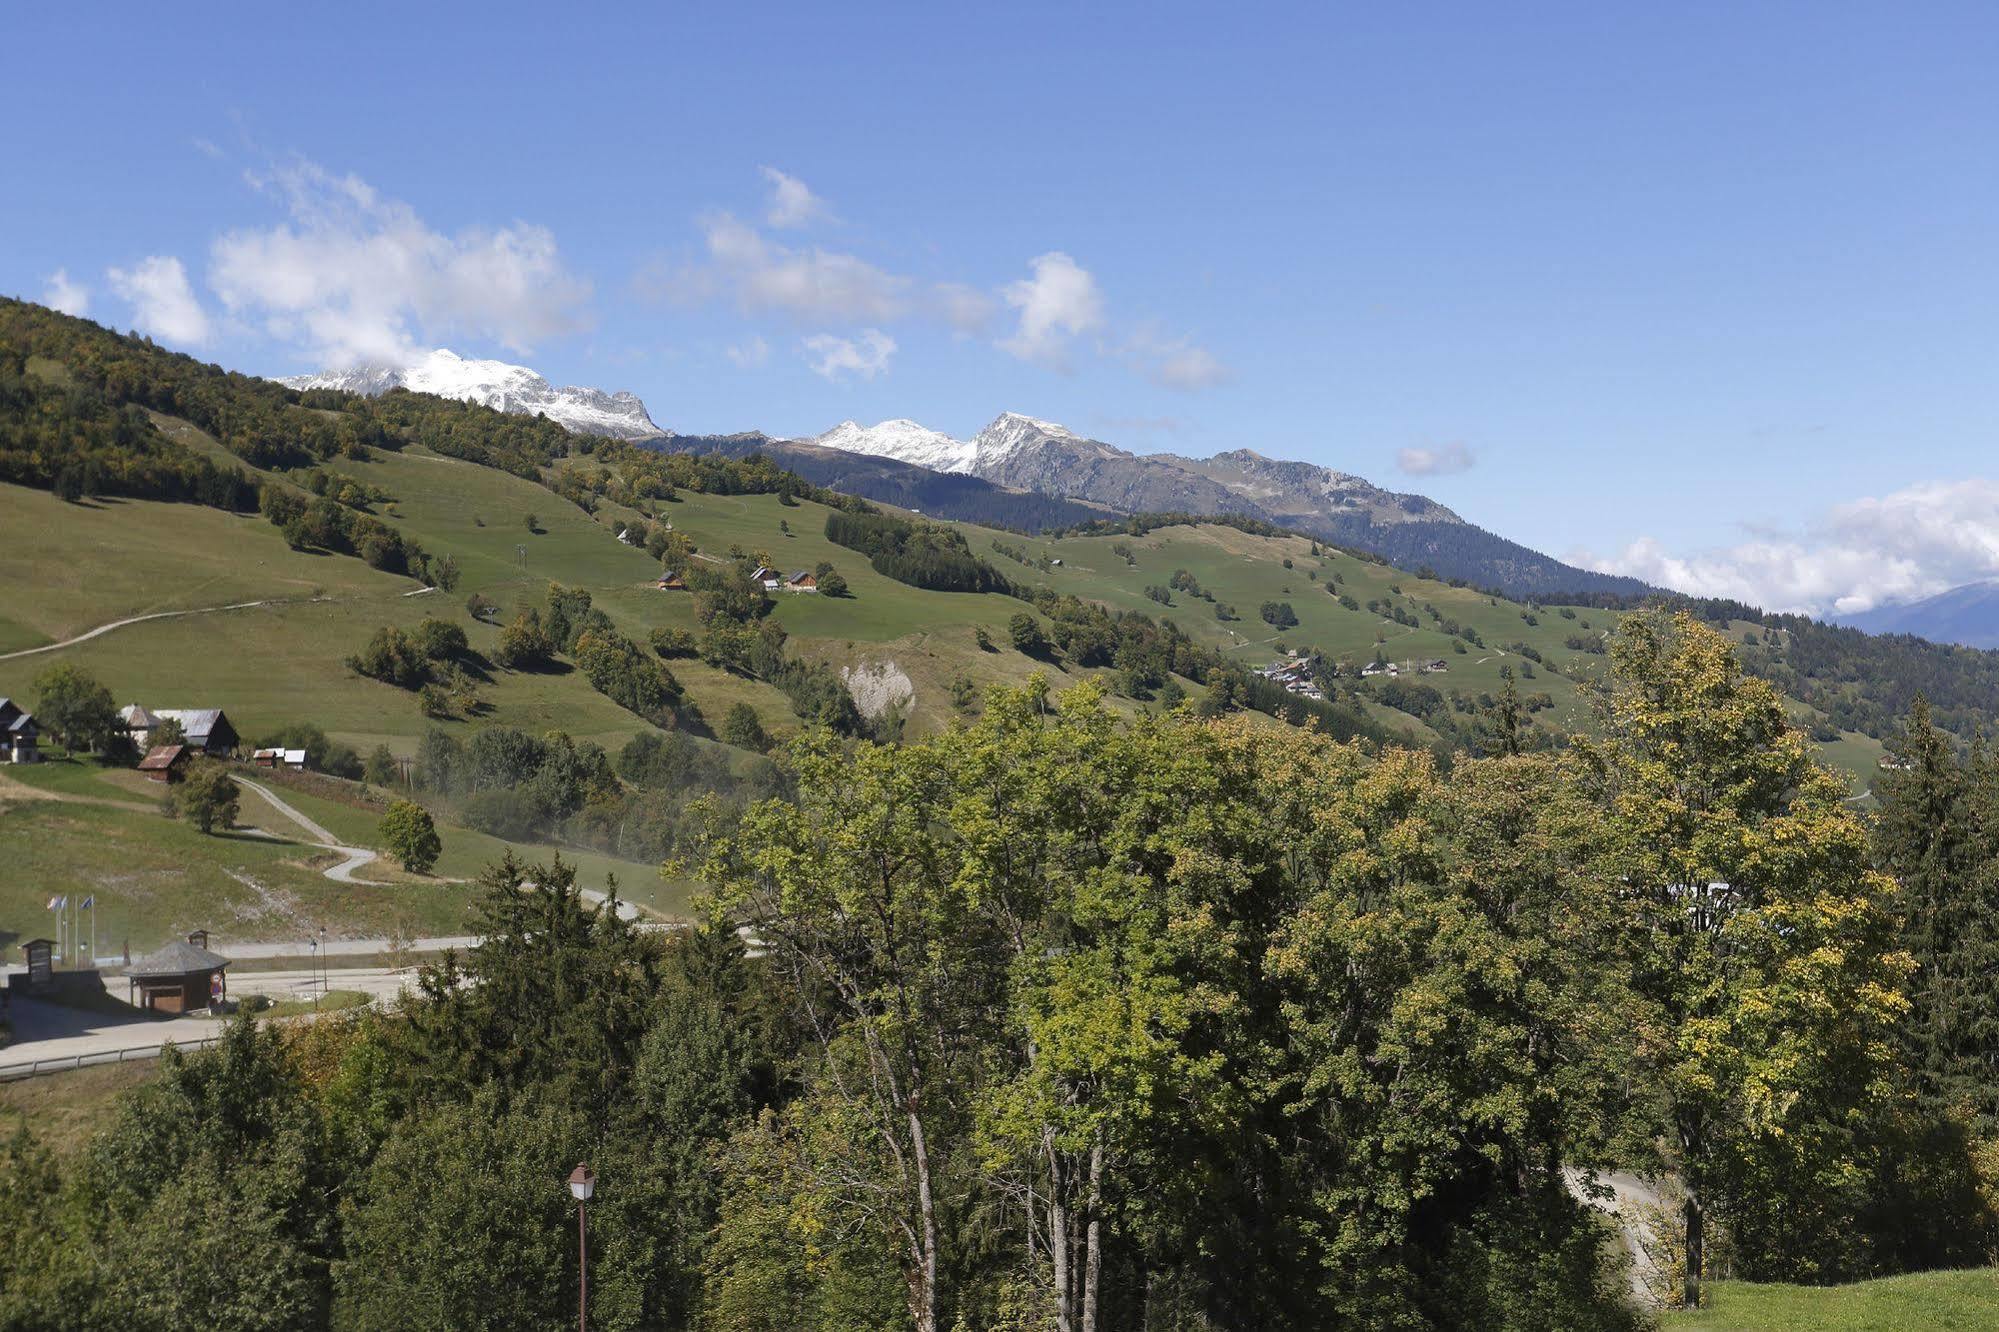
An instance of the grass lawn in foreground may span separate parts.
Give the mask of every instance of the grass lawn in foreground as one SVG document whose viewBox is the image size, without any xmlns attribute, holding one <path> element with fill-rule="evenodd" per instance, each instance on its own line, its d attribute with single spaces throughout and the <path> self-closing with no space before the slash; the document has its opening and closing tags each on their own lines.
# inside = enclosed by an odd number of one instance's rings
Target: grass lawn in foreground
<svg viewBox="0 0 1999 1332">
<path fill-rule="evenodd" d="M 307 937 L 323 926 L 333 938 L 462 933 L 468 894 L 462 885 L 410 883 L 379 887 L 331 882 L 320 872 L 333 858 L 316 847 L 240 834 L 209 836 L 151 809 L 124 809 L 86 803 L 31 799 L 0 805 L 0 844 L 9 848 L 8 872 L 0 878 L 0 944 L 56 933 L 48 902 L 57 895 L 95 896 L 97 947 L 108 955 L 129 946 L 135 956 L 199 928 L 210 930 L 225 956 L 230 942 Z"/>
<path fill-rule="evenodd" d="M 470 829 L 439 822 L 438 832 L 442 847 L 441 857 L 428 878 L 405 875 L 387 859 L 365 867 L 361 876 L 423 885 L 442 880 L 471 880 L 511 849 L 519 860 L 528 863 L 546 862 L 555 855 L 576 868 L 579 887 L 604 892 L 609 876 L 616 875 L 620 897 L 667 916 L 684 916 L 692 885 L 684 880 L 662 881 L 656 865 L 625 860 L 593 851 L 507 841 Z M 380 811 L 363 808 L 274 783 L 271 788 L 283 799 L 350 845 L 381 849 Z M 267 814 L 271 809 L 253 792 L 244 793 L 244 819 Z M 469 891 L 469 885 L 458 886 L 461 893 Z"/>
<path fill-rule="evenodd" d="M 112 1120 L 121 1094 L 155 1077 L 159 1063 L 150 1059 L 123 1064 L 106 1064 L 0 1084 L 0 1132 L 9 1134 L 23 1126 L 62 1156 L 72 1153 Z"/>
<path fill-rule="evenodd" d="M 1921 1273 L 1824 1288 L 1771 1283 L 1715 1282 L 1709 1288 L 1711 1306 L 1698 1311 L 1669 1313 L 1662 1319 L 1665 1330 L 1708 1329 L 1719 1332 L 1961 1332 L 1999 1327 L 1999 1268 Z"/>
</svg>

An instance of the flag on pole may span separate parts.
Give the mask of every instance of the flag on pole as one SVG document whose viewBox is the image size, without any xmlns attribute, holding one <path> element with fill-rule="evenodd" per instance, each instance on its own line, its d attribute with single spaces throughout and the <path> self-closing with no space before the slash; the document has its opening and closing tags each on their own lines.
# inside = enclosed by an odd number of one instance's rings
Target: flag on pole
<svg viewBox="0 0 1999 1332">
<path fill-rule="evenodd" d="M 86 896 L 79 905 L 79 909 L 94 908 L 94 894 Z"/>
<path fill-rule="evenodd" d="M 66 895 L 59 895 L 51 898 L 47 909 L 52 910 L 60 910 L 66 907 L 68 899 Z"/>
</svg>

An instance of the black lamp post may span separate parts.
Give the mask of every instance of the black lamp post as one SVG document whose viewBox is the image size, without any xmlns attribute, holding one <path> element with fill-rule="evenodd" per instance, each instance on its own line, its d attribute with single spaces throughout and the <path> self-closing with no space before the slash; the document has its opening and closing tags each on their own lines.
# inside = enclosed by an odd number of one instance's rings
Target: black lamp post
<svg viewBox="0 0 1999 1332">
<path fill-rule="evenodd" d="M 568 1177 L 568 1186 L 578 1205 L 579 1235 L 579 1332 L 587 1332 L 587 1238 L 586 1205 L 594 1191 L 595 1174 L 585 1164 L 579 1163 Z"/>
</svg>

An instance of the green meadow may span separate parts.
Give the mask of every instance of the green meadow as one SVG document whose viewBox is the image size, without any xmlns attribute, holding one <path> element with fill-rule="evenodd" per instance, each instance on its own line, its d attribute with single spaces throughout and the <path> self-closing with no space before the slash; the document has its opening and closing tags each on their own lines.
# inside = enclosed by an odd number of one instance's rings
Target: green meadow
<svg viewBox="0 0 1999 1332">
<path fill-rule="evenodd" d="M 1999 1326 L 1999 1269 L 1919 1273 L 1832 1287 L 1816 1287 L 1724 1281 L 1707 1286 L 1710 1304 L 1699 1311 L 1669 1312 L 1662 1320 L 1667 1332 L 1700 1329 L 1716 1332 L 1974 1332 Z"/>
</svg>

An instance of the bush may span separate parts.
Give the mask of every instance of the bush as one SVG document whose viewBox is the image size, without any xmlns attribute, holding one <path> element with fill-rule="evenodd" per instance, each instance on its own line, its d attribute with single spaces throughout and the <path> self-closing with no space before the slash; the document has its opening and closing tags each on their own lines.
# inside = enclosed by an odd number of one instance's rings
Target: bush
<svg viewBox="0 0 1999 1332">
<path fill-rule="evenodd" d="M 1032 613 L 1023 611 L 1015 614 L 1009 620 L 1009 639 L 1014 649 L 1027 655 L 1036 657 L 1045 656 L 1049 649 L 1049 644 L 1039 621 Z"/>
<path fill-rule="evenodd" d="M 379 831 L 388 849 L 409 872 L 425 875 L 435 864 L 442 848 L 432 817 L 426 809 L 410 800 L 396 800 L 390 805 L 379 826 Z"/>
<path fill-rule="evenodd" d="M 363 649 L 347 659 L 346 665 L 357 673 L 405 689 L 416 689 L 430 678 L 430 669 L 428 657 L 411 638 L 400 629 L 386 626 L 378 629 Z"/>
<path fill-rule="evenodd" d="M 697 643 L 692 631 L 676 628 L 655 628 L 650 632 L 649 643 L 656 654 L 663 658 L 684 658 L 696 656 Z"/>
<path fill-rule="evenodd" d="M 211 834 L 219 828 L 225 830 L 233 826 L 239 810 L 240 788 L 220 764 L 201 759 L 191 765 L 184 779 L 169 789 L 169 812 L 192 824 L 202 833 Z"/>
<path fill-rule="evenodd" d="M 386 744 L 380 744 L 368 755 L 364 768 L 364 780 L 375 785 L 388 785 L 397 781 L 400 775 L 399 766 L 393 753 Z"/>
<path fill-rule="evenodd" d="M 500 636 L 496 657 L 500 664 L 514 670 L 541 670 L 552 664 L 556 650 L 554 641 L 543 627 L 539 612 L 530 607 L 522 611 Z"/>
<path fill-rule="evenodd" d="M 737 702 L 726 714 L 719 733 L 721 739 L 727 744 L 761 753 L 767 751 L 771 742 L 754 707 L 745 702 Z"/>
<path fill-rule="evenodd" d="M 468 651 L 468 641 L 463 628 L 451 622 L 435 618 L 425 618 L 411 634 L 412 642 L 424 657 L 432 661 L 448 661 L 464 657 Z"/>
<path fill-rule="evenodd" d="M 1290 603 L 1282 601 L 1265 601 L 1259 608 L 1260 617 L 1266 622 L 1279 629 L 1296 626 L 1299 622 L 1294 610 Z"/>
</svg>

